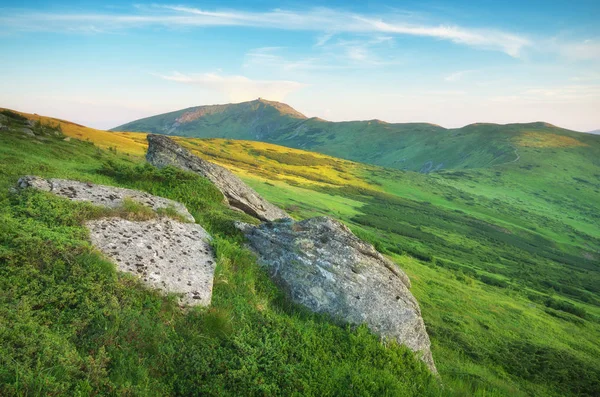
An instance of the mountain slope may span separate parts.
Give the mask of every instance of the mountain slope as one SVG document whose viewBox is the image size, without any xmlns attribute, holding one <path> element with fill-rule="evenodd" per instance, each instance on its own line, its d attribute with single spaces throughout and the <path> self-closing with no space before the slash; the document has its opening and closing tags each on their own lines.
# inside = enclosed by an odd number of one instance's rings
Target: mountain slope
<svg viewBox="0 0 600 397">
<path fill-rule="evenodd" d="M 202 106 L 189 108 L 146 118 L 123 125 L 112 130 L 143 132 L 172 135 L 189 136 L 195 136 L 200 129 L 206 136 L 219 135 L 229 138 L 247 139 L 267 137 L 279 130 L 289 128 L 300 121 L 306 120 L 305 116 L 285 104 L 260 99 L 258 100 L 236 104 Z"/>
<path fill-rule="evenodd" d="M 301 394 L 306 395 L 335 395 L 349 389 L 360 395 L 440 396 L 442 392 L 435 378 L 404 346 L 385 346 L 365 326 L 351 329 L 292 305 L 274 285 L 245 246 L 234 226 L 233 221 L 254 222 L 249 216 L 229 209 L 222 203 L 222 195 L 204 178 L 172 168 L 159 170 L 145 163 L 142 156 L 112 147 L 115 135 L 125 142 L 132 137 L 83 128 L 69 129 L 69 123 L 36 116 L 43 123 L 30 123 L 21 115 L 0 111 L 0 396 L 82 396 L 97 395 L 158 396 L 197 395 L 220 396 Z M 138 278 L 115 270 L 116 266 L 91 247 L 84 222 L 100 214 L 97 208 L 33 190 L 10 192 L 20 176 L 28 174 L 76 179 L 84 182 L 132 188 L 183 202 L 197 220 L 214 236 L 212 244 L 217 259 L 212 303 L 209 309 L 190 308 L 182 311 L 173 295 L 165 297 L 145 287 Z M 80 138 L 60 135 L 67 129 Z M 138 140 L 132 140 L 129 149 L 138 147 Z"/>
<path fill-rule="evenodd" d="M 284 104 L 260 100 L 234 104 L 197 107 L 142 119 L 116 127 L 113 131 L 134 131 L 203 138 L 228 138 L 260 141 L 319 152 L 340 158 L 393 168 L 426 173 L 443 169 L 461 169 L 484 168 L 515 161 L 515 141 L 524 134 L 547 134 L 569 138 L 575 147 L 584 152 L 589 135 L 563 129 L 544 123 L 511 124 L 505 125 L 478 123 L 455 129 L 447 129 L 427 123 L 414 123 L 394 124 L 377 120 L 365 121 L 331 122 L 316 118 L 307 118 Z"/>
<path fill-rule="evenodd" d="M 600 384 L 600 163 L 598 136 L 585 140 L 577 135 L 533 131 L 516 133 L 511 141 L 512 161 L 483 169 L 444 170 L 428 175 L 373 166 L 261 142 L 220 139 L 173 138 L 199 156 L 230 169 L 262 195 L 298 219 L 324 214 L 338 218 L 400 265 L 410 277 L 432 342 L 432 353 L 446 389 L 437 395 L 552 396 L 598 395 Z M 220 214 L 222 207 L 203 204 L 201 186 L 182 191 L 181 175 L 156 174 L 142 162 L 146 147 L 145 134 L 73 129 L 61 122 L 64 133 L 84 141 L 52 141 L 42 145 L 0 135 L 0 180 L 6 188 L 24 171 L 49 176 L 67 176 L 95 182 L 141 188 L 177 199 L 196 209 L 212 227 L 211 232 L 224 235 L 217 246 L 222 271 L 215 286 L 216 310 L 190 318 L 175 316 L 175 330 L 171 333 L 171 311 L 156 320 L 161 306 L 152 299 L 152 312 L 130 309 L 122 335 L 91 328 L 109 340 L 107 378 L 119 385 L 130 382 L 138 387 L 146 379 L 143 359 L 165 371 L 153 377 L 148 387 L 155 386 L 182 365 L 190 366 L 176 376 L 180 394 L 209 384 L 259 388 L 263 382 L 270 387 L 313 387 L 324 378 L 307 378 L 311 370 L 332 375 L 335 383 L 347 378 L 347 387 L 360 388 L 364 363 L 374 356 L 363 357 L 365 340 L 362 335 L 333 332 L 328 322 L 314 322 L 288 313 L 286 304 L 270 298 L 273 290 L 254 274 L 229 227 L 238 214 Z M 399 360 L 373 372 L 374 386 L 398 386 L 398 379 L 377 377 L 390 375 L 383 370 L 407 361 Z M 333 353 L 343 354 L 341 366 L 348 365 L 348 349 L 357 349 L 360 363 L 345 370 L 329 361 Z M 12 204 L 1 208 L 16 212 L 20 218 L 9 225 L 27 225 L 28 214 L 44 214 L 35 208 L 13 208 Z M 175 365 L 167 352 L 153 354 L 157 345 L 169 349 L 190 349 Z M 209 335 L 211 324 L 223 324 L 222 319 L 232 319 L 233 327 L 225 337 L 219 330 Z M 120 347 L 142 375 L 133 376 L 116 348 Z M 331 339 L 338 338 L 359 338 L 332 352 Z M 296 362 L 297 353 L 286 341 L 300 339 L 303 364 Z M 132 330 L 140 329 L 151 338 L 145 343 L 139 342 Z M 418 376 L 413 383 L 418 389 L 426 378 Z M 136 289 L 130 293 L 147 300 L 151 299 Z M 313 367 L 313 356 L 326 361 Z M 40 315 L 34 312 L 22 321 Z M 403 376 L 414 376 L 410 368 Z M 181 339 L 165 340 L 165 335 Z"/>
</svg>

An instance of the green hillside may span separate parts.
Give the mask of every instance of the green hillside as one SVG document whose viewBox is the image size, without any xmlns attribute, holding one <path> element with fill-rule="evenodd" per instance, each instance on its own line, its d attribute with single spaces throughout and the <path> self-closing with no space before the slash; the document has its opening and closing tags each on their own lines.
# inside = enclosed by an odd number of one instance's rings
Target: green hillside
<svg viewBox="0 0 600 397">
<path fill-rule="evenodd" d="M 341 158 L 392 168 L 426 173 L 443 169 L 461 169 L 484 168 L 514 161 L 518 156 L 515 139 L 525 133 L 557 135 L 584 141 L 590 139 L 589 135 L 566 130 L 544 123 L 512 124 L 505 125 L 489 124 L 474 124 L 456 129 L 446 129 L 432 124 L 420 123 L 392 124 L 377 120 L 366 121 L 330 122 L 315 118 L 308 119 L 287 105 L 260 99 L 254 101 L 235 104 L 196 107 L 146 118 L 116 127 L 113 131 L 133 131 L 203 138 L 227 138 L 260 141 L 318 152 Z M 580 150 L 586 152 L 585 145 Z"/>
<path fill-rule="evenodd" d="M 174 170 L 159 171 L 144 164 L 145 135 L 78 129 L 59 123 L 65 135 L 83 140 L 50 137 L 38 141 L 13 132 L 0 131 L 0 283 L 0 395 L 77 394 L 178 395 L 201 393 L 212 395 L 283 395 L 291 392 L 304 395 L 356 395 L 597 396 L 600 392 L 600 137 L 541 126 L 515 126 L 507 141 L 511 157 L 483 168 L 444 170 L 428 174 L 368 165 L 266 143 L 228 139 L 174 139 L 198 155 L 227 167 L 268 199 L 298 219 L 322 214 L 338 218 L 401 266 L 410 277 L 432 342 L 432 351 L 442 382 L 441 387 L 407 351 L 395 346 L 385 348 L 364 328 L 353 330 L 290 305 L 255 263 L 231 223 L 245 215 L 225 209 L 206 180 Z M 181 312 L 172 302 L 142 287 L 131 277 L 119 274 L 90 248 L 81 221 L 94 216 L 94 210 L 39 193 L 7 193 L 22 174 L 69 178 L 140 189 L 184 202 L 201 224 L 216 236 L 215 247 L 219 258 L 212 309 Z M 493 136 L 494 125 L 468 127 Z M 303 121 L 299 115 L 289 115 L 289 123 Z"/>
<path fill-rule="evenodd" d="M 424 318 L 433 343 L 433 354 L 443 379 L 453 389 L 469 395 L 593 395 L 599 392 L 600 288 L 600 157 L 583 157 L 571 140 L 547 135 L 526 134 L 519 137 L 519 160 L 487 169 L 442 172 L 430 175 L 387 169 L 328 158 L 329 163 L 317 155 L 261 143 L 214 139 L 177 141 L 203 157 L 217 161 L 235 171 L 259 192 L 298 218 L 320 215 L 330 215 L 344 220 L 361 236 L 389 255 L 406 270 L 414 283 L 413 292 L 422 305 Z M 589 138 L 587 150 L 597 154 L 600 142 L 597 138 Z"/>
<path fill-rule="evenodd" d="M 7 128 L 0 131 L 0 396 L 218 396 L 313 395 L 347 395 L 347 389 L 359 395 L 441 396 L 446 393 L 424 365 L 407 348 L 395 345 L 385 346 L 366 327 L 350 328 L 291 304 L 259 268 L 253 255 L 244 247 L 241 234 L 232 226 L 235 220 L 254 222 L 251 217 L 223 206 L 222 195 L 207 179 L 172 168 L 159 170 L 145 163 L 142 157 L 122 153 L 117 149 L 103 150 L 90 141 L 65 138 L 66 122 L 46 119 L 29 128 L 22 115 L 2 111 L 0 121 Z M 102 216 L 102 209 L 83 203 L 77 203 L 39 191 L 10 192 L 20 176 L 29 174 L 65 178 L 142 190 L 183 202 L 199 223 L 212 234 L 217 260 L 211 308 L 180 309 L 174 296 L 165 297 L 143 286 L 137 278 L 120 272 L 91 245 L 84 221 Z M 23 129 L 33 130 L 35 137 L 24 134 Z M 90 130 L 90 137 L 98 137 L 98 131 Z"/>
</svg>

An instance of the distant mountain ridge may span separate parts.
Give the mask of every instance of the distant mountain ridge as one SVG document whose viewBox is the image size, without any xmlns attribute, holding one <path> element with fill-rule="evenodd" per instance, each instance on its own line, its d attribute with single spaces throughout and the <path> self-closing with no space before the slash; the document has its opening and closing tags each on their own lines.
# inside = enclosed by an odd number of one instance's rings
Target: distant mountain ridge
<svg viewBox="0 0 600 397">
<path fill-rule="evenodd" d="M 289 147 L 314 151 L 345 159 L 394 168 L 427 173 L 444 169 L 484 168 L 514 161 L 517 157 L 515 142 L 524 134 L 550 134 L 579 142 L 585 134 L 560 128 L 544 122 L 499 125 L 490 123 L 476 123 L 454 129 L 447 129 L 438 125 L 426 123 L 389 123 L 379 120 L 332 122 L 317 118 L 308 118 L 287 104 L 260 99 L 234 104 L 198 106 L 141 119 L 116 127 L 110 131 L 130 131 L 203 138 L 225 138 L 261 141 Z"/>
</svg>

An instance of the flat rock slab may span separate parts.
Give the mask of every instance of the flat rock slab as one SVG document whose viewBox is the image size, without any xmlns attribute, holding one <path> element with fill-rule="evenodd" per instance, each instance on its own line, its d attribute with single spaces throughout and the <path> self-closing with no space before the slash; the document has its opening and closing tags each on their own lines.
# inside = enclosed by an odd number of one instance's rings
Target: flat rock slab
<svg viewBox="0 0 600 397">
<path fill-rule="evenodd" d="M 148 134 L 147 138 L 149 145 L 146 158 L 149 163 L 158 167 L 173 166 L 200 174 L 210 180 L 223 194 L 229 205 L 263 221 L 271 221 L 284 218 L 290 218 L 286 212 L 266 200 L 231 172 L 225 168 L 202 159 L 194 155 L 166 136 Z"/>
<path fill-rule="evenodd" d="M 86 222 L 89 229 L 92 243 L 117 264 L 118 270 L 136 275 L 148 286 L 168 293 L 182 294 L 181 304 L 209 306 L 211 300 L 215 262 L 215 258 L 209 242 L 211 238 L 202 227 L 196 224 L 178 222 L 165 218 L 141 222 L 134 222 L 118 218 L 109 218 Z"/>
<path fill-rule="evenodd" d="M 117 208 L 123 205 L 124 200 L 127 198 L 149 207 L 154 210 L 172 208 L 189 222 L 194 222 L 194 218 L 183 204 L 173 200 L 152 195 L 145 192 L 129 189 L 88 183 L 70 180 L 58 179 L 46 179 L 35 176 L 24 176 L 18 180 L 18 187 L 24 188 L 30 187 L 50 192 L 59 196 L 68 198 L 74 201 L 85 201 L 93 204 L 110 208 Z"/>
<path fill-rule="evenodd" d="M 252 248 L 258 255 L 260 263 L 267 268 L 272 278 L 288 295 L 295 302 L 305 306 L 314 312 L 325 313 L 345 322 L 353 324 L 366 323 L 371 330 L 386 339 L 393 339 L 415 351 L 432 371 L 436 372 L 430 349 L 430 341 L 423 321 L 418 303 L 409 290 L 410 282 L 406 274 L 393 263 L 375 250 L 373 246 L 359 239 L 342 223 L 328 217 L 318 217 L 299 222 L 289 220 L 265 223 L 257 227 L 239 222 L 236 226 L 244 232 Z"/>
<path fill-rule="evenodd" d="M 93 245 L 116 263 L 118 270 L 138 276 L 147 286 L 169 293 L 181 294 L 180 304 L 185 305 L 198 305 L 207 306 L 211 302 L 215 262 L 214 254 L 210 245 L 210 236 L 201 226 L 194 223 L 184 223 L 165 217 L 144 221 L 131 221 L 120 218 L 108 218 L 90 221 L 86 223 Z M 19 179 L 18 188 L 33 188 L 49 192 L 74 201 L 84 201 L 110 208 L 119 208 L 127 198 L 157 210 L 163 208 L 173 208 L 189 222 L 194 222 L 194 218 L 183 204 L 178 202 L 139 191 L 60 179 L 48 179 L 32 176 L 26 176 Z"/>
</svg>

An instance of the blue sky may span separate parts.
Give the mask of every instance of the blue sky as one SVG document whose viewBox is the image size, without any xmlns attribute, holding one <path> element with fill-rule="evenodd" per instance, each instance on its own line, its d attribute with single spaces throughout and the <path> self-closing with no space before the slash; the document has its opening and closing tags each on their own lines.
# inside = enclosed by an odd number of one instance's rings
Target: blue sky
<svg viewBox="0 0 600 397">
<path fill-rule="evenodd" d="M 392 122 L 424 121 L 454 128 L 475 122 L 522 122 L 543 120 L 563 127 L 584 131 L 600 128 L 600 1 L 380 1 L 283 2 L 263 1 L 159 1 L 148 3 L 121 1 L 0 1 L 1 106 L 64 118 L 98 128 L 109 128 L 134 119 L 190 106 L 244 101 L 259 97 L 286 102 L 307 115 L 333 120 L 380 119 Z"/>
</svg>

